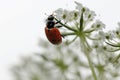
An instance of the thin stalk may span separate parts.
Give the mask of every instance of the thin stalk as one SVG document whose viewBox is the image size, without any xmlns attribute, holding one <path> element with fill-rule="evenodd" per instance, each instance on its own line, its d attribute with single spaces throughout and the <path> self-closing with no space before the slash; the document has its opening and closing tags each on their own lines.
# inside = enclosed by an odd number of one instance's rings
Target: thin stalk
<svg viewBox="0 0 120 80">
<path fill-rule="evenodd" d="M 110 50 L 106 50 L 109 52 L 115 52 L 120 50 L 120 48 L 116 49 L 112 50 L 113 49 Z"/>
<path fill-rule="evenodd" d="M 77 31 L 77 30 L 66 25 L 62 23 L 62 22 L 55 18 L 55 20 L 59 22 L 60 24 L 66 28 L 75 32 Z"/>
<path fill-rule="evenodd" d="M 84 33 L 90 33 L 96 30 L 94 29 L 90 29 L 92 30 L 85 30 Z"/>
<path fill-rule="evenodd" d="M 80 19 L 80 26 L 79 31 L 83 31 L 83 21 L 84 23 L 83 16 L 83 11 L 82 11 Z"/>
<path fill-rule="evenodd" d="M 117 58 L 116 56 L 112 61 L 112 63 L 113 63 L 117 62 L 120 57 L 120 53 L 118 56 L 117 54 Z"/>
<path fill-rule="evenodd" d="M 90 68 L 93 76 L 94 80 L 97 80 L 97 77 L 93 66 L 92 61 L 89 54 L 89 47 L 85 44 L 87 43 L 85 38 L 82 36 L 79 38 L 81 39 L 81 43 L 83 48 L 83 50 L 85 54 L 85 55 L 87 58 L 89 65 Z"/>
<path fill-rule="evenodd" d="M 63 38 L 64 37 L 70 35 L 74 35 L 76 34 L 72 32 L 70 33 L 62 33 Z"/>
<path fill-rule="evenodd" d="M 68 42 L 69 45 L 74 42 L 77 38 L 79 36 L 74 37 L 74 39 L 72 41 Z"/>
<path fill-rule="evenodd" d="M 115 44 L 111 42 L 112 43 L 106 42 L 107 44 L 112 46 L 115 47 L 120 47 L 120 42 L 119 44 Z"/>
<path fill-rule="evenodd" d="M 97 77 L 92 63 L 89 53 L 86 51 L 84 51 L 89 63 L 89 66 L 91 70 L 94 80 L 97 80 Z"/>
</svg>

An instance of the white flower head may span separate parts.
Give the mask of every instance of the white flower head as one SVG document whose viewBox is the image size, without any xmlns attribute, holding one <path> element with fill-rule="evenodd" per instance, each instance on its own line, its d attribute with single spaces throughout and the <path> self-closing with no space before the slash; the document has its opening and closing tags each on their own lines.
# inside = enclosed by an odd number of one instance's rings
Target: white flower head
<svg viewBox="0 0 120 80">
<path fill-rule="evenodd" d="M 115 37 L 114 36 L 113 32 L 110 31 L 106 33 L 102 31 L 99 31 L 99 33 L 101 40 L 107 40 L 105 39 L 110 40 L 111 40 Z"/>
<path fill-rule="evenodd" d="M 82 8 L 83 8 L 82 4 L 76 1 L 75 0 L 76 8 L 77 10 L 81 12 Z"/>
<path fill-rule="evenodd" d="M 114 31 L 113 29 L 113 33 L 116 38 L 120 38 L 120 22 L 118 22 L 118 26 Z"/>
<path fill-rule="evenodd" d="M 60 20 L 65 20 L 63 21 L 67 22 L 71 21 L 71 18 L 70 11 L 69 11 L 65 9 L 64 10 L 61 8 L 59 8 L 59 9 L 55 11 L 55 14 L 56 18 Z"/>
<path fill-rule="evenodd" d="M 65 9 L 64 10 L 64 11 L 62 15 L 62 19 L 66 22 L 69 22 L 71 17 L 69 14 L 71 12 Z"/>
<path fill-rule="evenodd" d="M 85 9 L 84 14 L 84 20 L 87 21 L 92 21 L 96 15 L 94 11 L 89 10 L 88 8 L 84 7 L 84 11 Z"/>
<path fill-rule="evenodd" d="M 71 11 L 69 14 L 71 22 L 73 20 L 77 20 L 79 17 L 79 12 L 74 10 L 75 11 Z"/>
<path fill-rule="evenodd" d="M 92 24 L 92 28 L 96 30 L 103 30 L 101 29 L 105 28 L 105 24 L 103 23 L 99 20 L 96 21 L 96 22 Z"/>
<path fill-rule="evenodd" d="M 111 40 L 114 38 L 114 35 L 112 31 L 110 31 L 106 33 L 105 38 Z"/>
<path fill-rule="evenodd" d="M 64 11 L 62 8 L 60 8 L 54 11 L 55 13 L 55 15 L 57 19 L 61 19 L 62 17 L 62 15 Z"/>
<path fill-rule="evenodd" d="M 115 30 L 113 30 L 113 33 L 116 38 L 120 38 L 120 29 L 118 28 Z"/>
<path fill-rule="evenodd" d="M 104 51 L 106 49 L 103 49 L 103 45 L 104 46 L 102 42 L 98 41 L 93 41 L 92 47 L 96 50 L 97 53 L 100 53 Z"/>
</svg>

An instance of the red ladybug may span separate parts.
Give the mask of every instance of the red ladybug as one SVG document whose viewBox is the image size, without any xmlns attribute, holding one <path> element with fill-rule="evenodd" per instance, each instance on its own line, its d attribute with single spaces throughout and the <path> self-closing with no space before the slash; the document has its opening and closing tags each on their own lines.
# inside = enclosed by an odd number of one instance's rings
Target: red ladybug
<svg viewBox="0 0 120 80">
<path fill-rule="evenodd" d="M 54 16 L 52 15 L 50 15 L 47 19 L 47 21 L 45 29 L 45 33 L 47 37 L 48 40 L 53 44 L 57 45 L 61 43 L 62 42 L 62 38 L 60 33 L 58 29 L 58 28 L 55 27 L 55 23 L 56 24 L 54 20 Z"/>
</svg>

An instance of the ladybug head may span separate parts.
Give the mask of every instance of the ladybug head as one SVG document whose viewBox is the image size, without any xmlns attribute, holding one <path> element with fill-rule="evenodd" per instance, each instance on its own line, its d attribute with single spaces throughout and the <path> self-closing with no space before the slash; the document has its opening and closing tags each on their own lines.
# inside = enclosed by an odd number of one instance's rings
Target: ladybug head
<svg viewBox="0 0 120 80">
<path fill-rule="evenodd" d="M 55 22 L 53 21 L 48 21 L 46 25 L 47 25 L 47 28 L 51 29 L 49 28 L 54 28 Z"/>
<path fill-rule="evenodd" d="M 54 20 L 54 16 L 52 15 L 50 15 L 47 20 L 49 20 L 53 21 Z"/>
</svg>

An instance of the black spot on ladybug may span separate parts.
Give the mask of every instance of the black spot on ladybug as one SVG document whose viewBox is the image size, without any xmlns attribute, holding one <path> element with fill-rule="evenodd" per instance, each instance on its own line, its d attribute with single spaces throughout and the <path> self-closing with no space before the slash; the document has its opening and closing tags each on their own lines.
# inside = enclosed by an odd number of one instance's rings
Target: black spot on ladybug
<svg viewBox="0 0 120 80">
<path fill-rule="evenodd" d="M 57 41 L 53 39 L 52 41 L 55 42 L 53 41 Z"/>
</svg>

